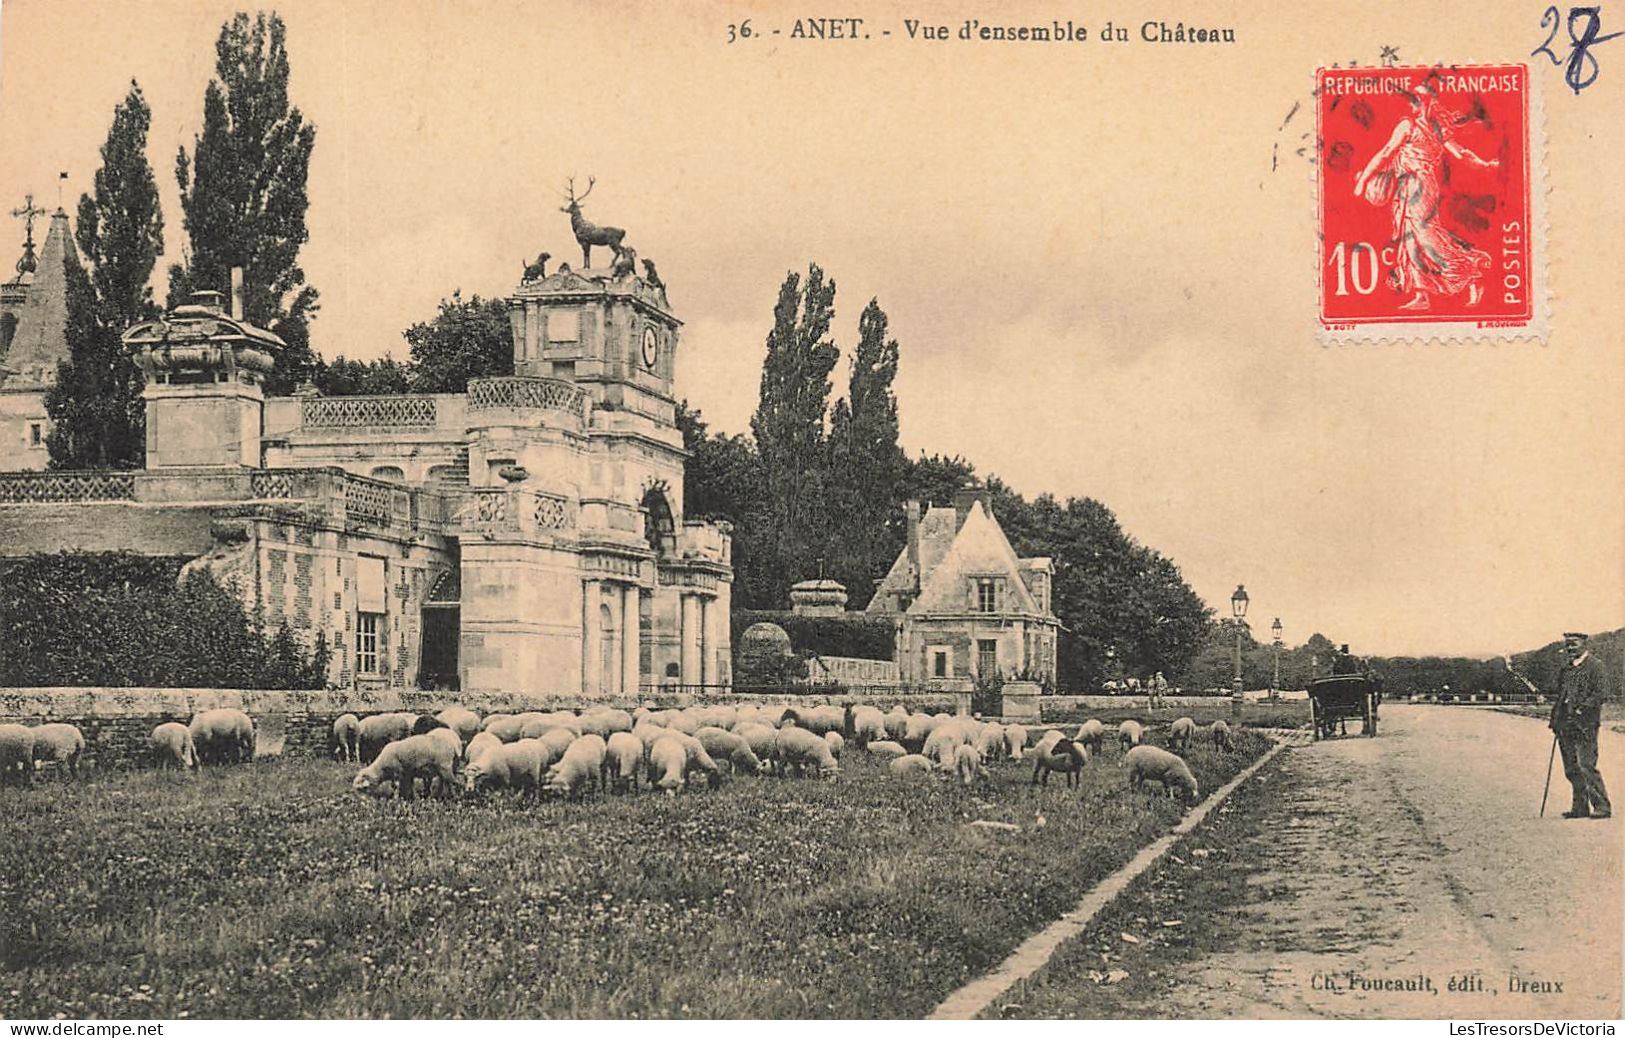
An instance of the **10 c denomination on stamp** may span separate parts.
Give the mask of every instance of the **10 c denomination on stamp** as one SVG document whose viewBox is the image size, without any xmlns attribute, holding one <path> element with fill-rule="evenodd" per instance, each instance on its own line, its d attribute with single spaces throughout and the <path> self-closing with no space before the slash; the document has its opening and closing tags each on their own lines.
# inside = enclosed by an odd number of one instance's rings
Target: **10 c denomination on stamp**
<svg viewBox="0 0 1625 1038">
<path fill-rule="evenodd" d="M 1320 69 L 1317 73 L 1319 284 L 1319 330 L 1322 341 L 1430 339 L 1544 338 L 1547 324 L 1543 251 L 1544 215 L 1540 165 L 1530 146 L 1538 137 L 1539 106 L 1525 64 L 1446 67 Z"/>
</svg>

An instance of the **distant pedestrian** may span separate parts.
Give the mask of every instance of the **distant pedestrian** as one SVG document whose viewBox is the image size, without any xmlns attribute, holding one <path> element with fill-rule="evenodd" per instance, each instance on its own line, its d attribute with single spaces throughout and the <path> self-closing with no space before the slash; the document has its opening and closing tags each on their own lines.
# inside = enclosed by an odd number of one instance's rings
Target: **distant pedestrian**
<svg viewBox="0 0 1625 1038">
<path fill-rule="evenodd" d="M 1158 671 L 1148 683 L 1151 709 L 1159 709 L 1162 705 L 1163 698 L 1167 691 L 1168 685 L 1162 672 Z"/>
<path fill-rule="evenodd" d="M 1348 644 L 1343 644 L 1338 651 L 1337 655 L 1333 662 L 1332 671 L 1333 676 L 1348 675 L 1354 675 L 1360 673 L 1360 665 L 1357 659 L 1351 655 Z"/>
<path fill-rule="evenodd" d="M 1566 776 L 1572 787 L 1572 808 L 1562 816 L 1568 818 L 1607 818 L 1611 816 L 1611 806 L 1598 766 L 1598 742 L 1602 703 L 1607 694 L 1608 678 L 1602 662 L 1585 649 L 1586 634 L 1570 632 L 1564 634 L 1564 649 L 1569 662 L 1560 672 L 1557 697 L 1554 703 L 1549 724 L 1556 735 Z"/>
</svg>

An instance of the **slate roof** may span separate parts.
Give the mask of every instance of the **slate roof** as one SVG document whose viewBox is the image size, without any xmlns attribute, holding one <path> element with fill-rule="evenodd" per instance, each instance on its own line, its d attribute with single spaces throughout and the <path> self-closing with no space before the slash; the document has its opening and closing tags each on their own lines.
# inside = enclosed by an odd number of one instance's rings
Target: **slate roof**
<svg viewBox="0 0 1625 1038">
<path fill-rule="evenodd" d="M 0 359 L 0 371 L 6 390 L 47 387 L 55 382 L 58 361 L 69 359 L 66 336 L 67 312 L 65 261 L 78 262 L 65 211 L 59 208 L 53 215 L 37 267 L 28 286 L 28 294 L 20 312 L 14 337 L 4 357 Z"/>
<path fill-rule="evenodd" d="M 1020 560 L 997 522 L 979 501 L 972 503 L 962 526 L 956 531 L 956 513 L 953 507 L 933 506 L 920 521 L 919 542 L 921 577 L 919 594 L 905 612 L 910 615 L 970 612 L 968 580 L 975 577 L 1003 577 L 1004 591 L 999 613 L 1043 613 L 1022 578 L 1021 571 L 1048 560 Z M 881 613 L 891 604 L 890 596 L 909 588 L 909 567 L 906 547 L 894 562 L 872 600 L 868 612 Z"/>
</svg>

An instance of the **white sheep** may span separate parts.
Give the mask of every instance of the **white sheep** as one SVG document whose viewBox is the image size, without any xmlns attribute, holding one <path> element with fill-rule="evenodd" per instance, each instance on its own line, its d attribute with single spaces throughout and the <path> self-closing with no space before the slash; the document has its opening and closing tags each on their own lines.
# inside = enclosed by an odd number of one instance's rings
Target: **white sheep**
<svg viewBox="0 0 1625 1038">
<path fill-rule="evenodd" d="M 695 731 L 702 726 L 695 716 L 685 711 L 675 711 L 667 719 L 666 728 L 692 736 Z"/>
<path fill-rule="evenodd" d="M 34 778 L 33 753 L 35 735 L 33 730 L 19 724 L 0 724 L 0 782 L 16 774 L 19 784 L 30 785 Z"/>
<path fill-rule="evenodd" d="M 786 774 L 793 768 L 798 777 L 803 776 L 808 768 L 815 768 L 821 776 L 833 778 L 839 771 L 839 765 L 831 753 L 829 745 L 824 739 L 803 727 L 787 727 L 780 730 L 775 750 L 776 770 L 781 774 Z"/>
<path fill-rule="evenodd" d="M 187 726 L 178 722 L 167 722 L 157 725 L 149 735 L 148 747 L 158 768 L 173 767 L 191 769 L 197 767 L 196 752 Z"/>
<path fill-rule="evenodd" d="M 841 733 L 836 731 L 831 731 L 824 734 L 824 738 L 829 748 L 832 757 L 838 760 L 840 757 L 844 748 L 844 739 Z"/>
<path fill-rule="evenodd" d="M 77 777 L 78 765 L 86 745 L 84 737 L 79 728 L 71 724 L 56 722 L 41 725 L 34 729 L 33 757 L 37 768 L 60 764 L 69 775 Z"/>
<path fill-rule="evenodd" d="M 819 735 L 843 731 L 845 727 L 845 709 L 835 706 L 821 706 L 809 709 L 803 708 L 791 708 L 785 711 L 785 725 L 793 724 Z"/>
<path fill-rule="evenodd" d="M 852 707 L 852 727 L 851 731 L 854 742 L 860 749 L 866 746 L 870 741 L 883 740 L 887 737 L 884 714 L 876 707 L 864 705 Z"/>
<path fill-rule="evenodd" d="M 336 718 L 332 724 L 330 737 L 331 755 L 337 760 L 354 763 L 359 761 L 359 737 L 360 719 L 353 713 L 345 713 Z"/>
<path fill-rule="evenodd" d="M 1018 723 L 1005 726 L 1005 734 L 1010 758 L 1018 760 L 1023 759 L 1029 734 L 1026 727 Z"/>
<path fill-rule="evenodd" d="M 1034 751 L 1034 769 L 1031 784 L 1038 785 L 1041 777 L 1046 788 L 1050 772 L 1059 772 L 1066 775 L 1068 788 L 1077 787 L 1081 770 L 1088 764 L 1090 757 L 1088 748 L 1084 744 L 1068 739 L 1056 732 L 1051 732 L 1057 737 L 1051 741 L 1047 736 Z"/>
<path fill-rule="evenodd" d="M 732 770 L 754 775 L 761 770 L 761 761 L 752 750 L 749 744 L 741 735 L 712 725 L 698 730 L 694 736 L 713 760 L 719 763 L 726 761 Z"/>
<path fill-rule="evenodd" d="M 1144 735 L 1143 726 L 1137 721 L 1131 719 L 1122 721 L 1118 727 L 1118 738 L 1121 749 L 1126 751 L 1142 743 Z"/>
<path fill-rule="evenodd" d="M 411 713 L 393 712 L 369 716 L 361 719 L 358 729 L 358 737 L 360 761 L 365 765 L 375 760 L 384 747 L 395 741 L 409 737 L 417 716 Z"/>
<path fill-rule="evenodd" d="M 465 768 L 463 778 L 465 789 L 472 793 L 491 788 L 504 788 L 529 791 L 533 798 L 541 791 L 543 773 L 548 761 L 547 748 L 538 740 L 522 740 L 509 744 L 498 742 Z"/>
<path fill-rule="evenodd" d="M 1210 734 L 1216 748 L 1231 751 L 1235 749 L 1233 734 L 1229 726 L 1223 719 L 1214 721 L 1210 729 Z"/>
<path fill-rule="evenodd" d="M 674 795 L 685 783 L 688 756 L 684 745 L 677 739 L 668 736 L 657 739 L 649 751 L 648 772 L 648 783 L 663 790 L 669 795 Z"/>
<path fill-rule="evenodd" d="M 973 785 L 978 778 L 987 779 L 989 774 L 983 763 L 982 755 L 974 746 L 961 744 L 954 751 L 953 767 L 961 783 L 966 786 Z"/>
<path fill-rule="evenodd" d="M 580 718 L 582 733 L 592 732 L 608 740 L 611 735 L 617 733 L 630 733 L 634 725 L 631 715 L 623 710 L 601 707 L 588 710 Z"/>
<path fill-rule="evenodd" d="M 917 754 L 909 754 L 892 759 L 888 764 L 888 769 L 891 775 L 905 777 L 924 776 L 929 777 L 933 775 L 935 769 L 931 761 L 923 755 Z"/>
<path fill-rule="evenodd" d="M 472 737 L 464 749 L 463 756 L 465 764 L 472 764 L 492 749 L 505 745 L 499 738 L 488 731 L 481 731 Z"/>
<path fill-rule="evenodd" d="M 904 734 L 899 742 L 917 752 L 922 748 L 938 723 L 933 716 L 923 713 L 909 714 L 906 722 Z"/>
<path fill-rule="evenodd" d="M 993 761 L 1002 759 L 1008 755 L 1005 727 L 998 723 L 989 723 L 983 727 L 974 744 L 984 760 Z"/>
<path fill-rule="evenodd" d="M 1187 716 L 1178 719 L 1171 723 L 1167 741 L 1170 749 L 1188 750 L 1190 742 L 1196 731 L 1196 724 L 1193 719 Z"/>
<path fill-rule="evenodd" d="M 200 763 L 247 762 L 253 759 L 255 746 L 253 722 L 244 711 L 231 708 L 219 708 L 202 711 L 192 718 L 189 727 L 197 754 Z"/>
<path fill-rule="evenodd" d="M 891 758 L 895 758 L 907 755 L 908 751 L 900 743 L 890 740 L 881 740 L 869 743 L 865 750 L 871 754 Z"/>
<path fill-rule="evenodd" d="M 744 739 L 751 752 L 771 771 L 776 770 L 776 750 L 780 730 L 765 724 L 753 723 L 737 728 L 734 733 Z"/>
<path fill-rule="evenodd" d="M 386 744 L 371 763 L 357 773 L 352 783 L 353 790 L 377 796 L 387 793 L 391 781 L 402 799 L 413 799 L 415 795 L 415 779 L 419 776 L 438 778 L 443 795 L 449 792 L 453 782 L 455 753 L 443 738 L 425 734 L 403 738 Z"/>
<path fill-rule="evenodd" d="M 461 742 L 466 745 L 477 734 L 483 730 L 480 717 L 472 711 L 457 705 L 442 710 L 434 717 L 458 734 Z"/>
<path fill-rule="evenodd" d="M 902 743 L 906 737 L 909 715 L 908 710 L 899 703 L 884 715 L 884 726 L 887 738 L 892 741 Z"/>
<path fill-rule="evenodd" d="M 527 722 L 516 715 L 502 715 L 495 718 L 488 717 L 482 730 L 494 736 L 506 744 L 518 741 L 522 737 Z"/>
<path fill-rule="evenodd" d="M 585 734 L 572 741 L 558 762 L 548 767 L 544 790 L 576 796 L 588 785 L 601 788 L 606 769 L 607 744 L 603 738 L 593 734 Z"/>
<path fill-rule="evenodd" d="M 644 762 L 645 747 L 641 739 L 629 732 L 615 731 L 609 735 L 606 745 L 606 754 L 612 788 L 617 792 L 634 791 L 637 786 L 637 772 Z"/>
<path fill-rule="evenodd" d="M 1105 733 L 1105 726 L 1098 718 L 1090 718 L 1081 724 L 1073 737 L 1074 741 L 1083 743 L 1088 746 L 1092 754 L 1097 755 L 1101 752 Z"/>
<path fill-rule="evenodd" d="M 480 724 L 480 731 L 487 731 L 494 725 L 512 718 L 514 715 L 507 713 L 493 713 L 485 716 Z"/>
<path fill-rule="evenodd" d="M 958 732 L 948 726 L 940 726 L 927 739 L 920 752 L 937 766 L 945 768 L 950 767 L 957 747 L 964 744 L 959 737 Z"/>
<path fill-rule="evenodd" d="M 1144 745 L 1131 748 L 1120 763 L 1128 768 L 1130 789 L 1138 790 L 1147 779 L 1161 782 L 1167 795 L 1172 798 L 1177 790 L 1191 801 L 1195 801 L 1199 793 L 1198 784 L 1185 761 L 1175 754 L 1158 747 Z"/>
</svg>

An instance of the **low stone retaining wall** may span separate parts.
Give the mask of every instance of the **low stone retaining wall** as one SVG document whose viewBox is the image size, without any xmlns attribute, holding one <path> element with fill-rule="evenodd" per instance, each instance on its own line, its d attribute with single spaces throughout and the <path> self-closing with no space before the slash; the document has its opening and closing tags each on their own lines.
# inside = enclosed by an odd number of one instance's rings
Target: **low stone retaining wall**
<svg viewBox="0 0 1625 1038">
<path fill-rule="evenodd" d="M 955 696 L 938 693 L 902 693 L 879 695 L 691 695 L 678 693 L 645 695 L 638 703 L 616 703 L 557 694 L 432 692 L 412 690 L 320 691 L 61 687 L 0 689 L 0 722 L 32 726 L 55 721 L 77 724 L 87 740 L 86 757 L 97 768 L 141 767 L 149 761 L 147 739 L 154 727 L 168 721 L 186 722 L 198 711 L 215 708 L 240 708 L 255 721 L 258 756 L 322 756 L 328 752 L 332 722 L 346 712 L 361 716 L 398 711 L 434 713 L 449 706 L 462 706 L 481 714 L 580 708 L 587 705 L 664 708 L 709 704 L 780 706 L 854 705 L 868 703 L 885 708 L 901 703 L 912 711 L 955 712 Z"/>
</svg>

